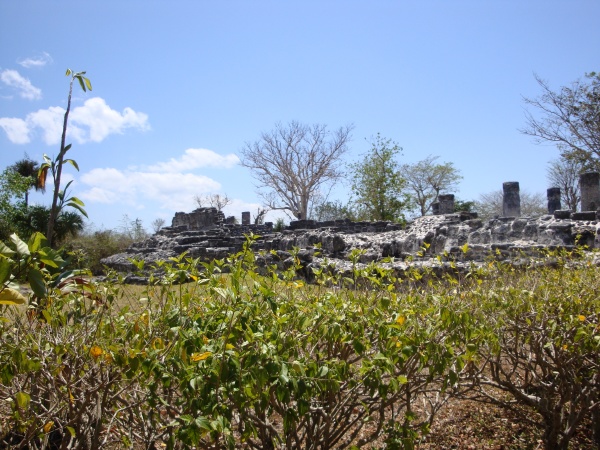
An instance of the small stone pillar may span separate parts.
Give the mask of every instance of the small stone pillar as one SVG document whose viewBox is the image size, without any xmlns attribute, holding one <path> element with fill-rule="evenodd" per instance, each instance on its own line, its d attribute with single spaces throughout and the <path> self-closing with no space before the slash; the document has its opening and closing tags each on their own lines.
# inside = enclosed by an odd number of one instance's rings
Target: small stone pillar
<svg viewBox="0 0 600 450">
<path fill-rule="evenodd" d="M 581 194 L 581 211 L 595 211 L 600 209 L 600 172 L 589 172 L 585 173 L 581 173 L 579 181 Z"/>
<path fill-rule="evenodd" d="M 454 214 L 455 198 L 454 194 L 446 194 L 438 196 L 439 208 L 439 214 L 443 215 L 448 214 Z"/>
<path fill-rule="evenodd" d="M 562 210 L 561 201 L 561 189 L 557 187 L 547 188 L 547 200 L 548 214 L 553 214 L 557 210 Z"/>
<path fill-rule="evenodd" d="M 432 214 L 435 215 L 440 215 L 440 204 L 437 200 L 436 202 L 432 203 L 431 207 L 432 209 Z"/>
<path fill-rule="evenodd" d="M 247 212 L 242 212 L 242 225 L 250 225 L 250 212 L 246 211 Z"/>
<path fill-rule="evenodd" d="M 520 191 L 519 182 L 504 182 L 503 185 L 503 217 L 518 217 L 521 215 L 520 206 Z"/>
</svg>

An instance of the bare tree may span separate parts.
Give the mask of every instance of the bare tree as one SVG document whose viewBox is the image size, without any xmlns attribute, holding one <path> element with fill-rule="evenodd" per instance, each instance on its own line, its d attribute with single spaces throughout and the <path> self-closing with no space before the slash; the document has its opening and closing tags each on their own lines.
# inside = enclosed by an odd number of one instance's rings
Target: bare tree
<svg viewBox="0 0 600 450">
<path fill-rule="evenodd" d="M 199 208 L 206 207 L 215 207 L 218 211 L 222 211 L 225 207 L 232 203 L 232 200 L 225 194 L 207 194 L 201 196 L 197 194 L 194 198 Z"/>
<path fill-rule="evenodd" d="M 442 193 L 447 193 L 457 188 L 459 182 L 462 178 L 459 170 L 454 167 L 453 163 L 449 162 L 441 163 L 436 163 L 438 156 L 429 155 L 423 160 L 413 164 L 405 164 L 401 166 L 400 172 L 406 183 L 406 188 L 409 191 L 414 203 L 418 206 L 421 216 L 425 216 L 431 208 L 432 204 L 437 201 L 438 196 Z"/>
<path fill-rule="evenodd" d="M 254 222 L 255 225 L 260 225 L 264 223 L 264 220 L 266 215 L 269 211 L 269 209 L 267 208 L 258 207 L 255 215 Z"/>
<path fill-rule="evenodd" d="M 526 127 L 521 132 L 534 138 L 537 143 L 555 143 L 561 151 L 562 156 L 584 164 L 586 170 L 598 170 L 600 166 L 600 73 L 586 73 L 587 83 L 578 79 L 569 86 L 562 87 L 559 91 L 553 91 L 546 82 L 535 74 L 535 78 L 542 90 L 542 94 L 536 98 L 524 98 L 524 102 L 533 108 L 536 114 L 526 111 Z"/>
<path fill-rule="evenodd" d="M 339 179 L 343 175 L 340 169 L 341 157 L 347 150 L 353 126 L 349 125 L 330 132 L 325 125 L 317 124 L 310 126 L 293 121 L 285 126 L 278 122 L 272 131 L 262 133 L 257 141 L 246 144 L 242 151 L 242 165 L 250 169 L 264 191 L 259 194 L 263 197 L 268 208 L 272 210 L 286 210 L 299 219 L 307 219 L 310 203 L 315 195 L 319 193 L 321 189 Z"/>
<path fill-rule="evenodd" d="M 165 224 L 165 219 L 161 218 L 158 218 L 153 221 L 152 221 L 151 225 L 154 232 L 155 233 L 157 233 Z"/>
<path fill-rule="evenodd" d="M 561 188 L 561 202 L 563 206 L 573 211 L 577 211 L 581 197 L 579 185 L 579 176 L 584 170 L 584 166 L 582 163 L 572 159 L 567 159 L 562 157 L 556 160 L 550 161 L 547 170 L 547 178 L 550 186 Z"/>
<path fill-rule="evenodd" d="M 474 210 L 478 213 L 478 217 L 484 220 L 488 220 L 496 216 L 502 216 L 503 210 L 503 190 L 499 190 L 479 195 L 479 200 L 475 201 Z M 524 190 L 520 190 L 521 212 L 521 216 L 537 216 L 547 214 L 547 200 L 545 196 L 539 193 L 530 193 Z"/>
</svg>

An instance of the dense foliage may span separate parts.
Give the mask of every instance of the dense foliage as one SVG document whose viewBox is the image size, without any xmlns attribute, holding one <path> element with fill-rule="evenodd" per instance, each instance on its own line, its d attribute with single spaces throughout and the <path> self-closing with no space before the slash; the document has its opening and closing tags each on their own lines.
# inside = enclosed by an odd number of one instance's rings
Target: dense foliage
<svg viewBox="0 0 600 450">
<path fill-rule="evenodd" d="M 0 399 L 0 436 L 5 446 L 96 448 L 138 446 L 142 448 L 257 448 L 320 449 L 384 446 L 391 449 L 412 448 L 424 436 L 449 397 L 458 396 L 497 403 L 509 409 L 519 405 L 529 408 L 527 418 L 543 428 L 546 448 L 566 448 L 573 431 L 598 413 L 600 331 L 598 320 L 600 312 L 598 267 L 568 254 L 547 255 L 548 264 L 523 269 L 491 261 L 463 276 L 447 275 L 437 279 L 432 273 L 416 271 L 401 279 L 381 265 L 359 266 L 357 252 L 352 272 L 340 275 L 326 269 L 315 271 L 315 284 L 307 285 L 297 276 L 298 264 L 279 274 L 272 268 L 259 267 L 250 246 L 227 260 L 203 264 L 185 256 L 158 263 L 163 275 L 153 277 L 140 296 L 129 296 L 130 289 L 117 281 L 97 285 L 79 272 L 69 272 L 59 256 L 38 233 L 26 244 L 14 236 L 0 248 L 0 342 Z M 15 282 L 27 278 L 33 291 L 27 306 L 18 304 L 26 301 Z"/>
<path fill-rule="evenodd" d="M 411 199 L 406 189 L 407 181 L 403 178 L 398 158 L 402 152 L 402 148 L 396 143 L 389 139 L 383 138 L 378 134 L 371 143 L 371 148 L 361 161 L 349 165 L 350 178 L 352 183 L 353 200 L 355 213 L 358 219 L 366 220 L 403 221 L 406 210 L 410 209 Z"/>
</svg>

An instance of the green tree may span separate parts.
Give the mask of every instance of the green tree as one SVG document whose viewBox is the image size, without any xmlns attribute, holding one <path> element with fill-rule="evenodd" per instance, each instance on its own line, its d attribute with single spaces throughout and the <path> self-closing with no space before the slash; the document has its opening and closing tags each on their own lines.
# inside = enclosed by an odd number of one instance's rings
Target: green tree
<svg viewBox="0 0 600 450">
<path fill-rule="evenodd" d="M 454 208 L 454 212 L 473 212 L 475 207 L 476 202 L 474 201 L 469 201 L 457 199 L 456 198 Z"/>
<path fill-rule="evenodd" d="M 48 222 L 50 215 L 50 208 L 42 205 L 35 205 L 19 211 L 15 214 L 14 223 L 20 236 L 29 236 L 36 232 L 42 233 L 46 231 Z M 57 244 L 63 243 L 68 236 L 76 237 L 84 228 L 84 224 L 83 217 L 75 211 L 61 211 L 57 217 L 53 231 L 53 241 Z"/>
<path fill-rule="evenodd" d="M 577 80 L 570 85 L 562 87 L 557 91 L 552 90 L 546 82 L 536 75 L 536 80 L 542 90 L 542 94 L 536 98 L 523 98 L 526 105 L 532 106 L 533 112 L 526 111 L 526 127 L 521 132 L 534 138 L 537 143 L 553 143 L 557 145 L 563 157 L 576 161 L 584 165 L 584 170 L 600 170 L 600 73 L 591 72 L 585 75 L 586 80 Z"/>
<path fill-rule="evenodd" d="M 343 174 L 340 168 L 341 158 L 348 148 L 348 143 L 351 138 L 352 125 L 341 127 L 333 132 L 329 131 L 326 125 L 316 124 L 311 126 L 292 121 L 287 126 L 276 124 L 275 129 L 269 132 L 262 133 L 261 138 L 252 143 L 247 143 L 242 150 L 241 164 L 250 169 L 262 188 L 267 189 L 259 194 L 264 198 L 266 206 L 271 210 L 281 210 L 288 211 L 298 219 L 306 219 L 311 203 L 325 187 L 340 179 Z"/>
<path fill-rule="evenodd" d="M 398 144 L 389 139 L 382 138 L 379 134 L 372 140 L 370 151 L 364 156 L 363 160 L 349 165 L 352 183 L 352 190 L 357 213 L 359 219 L 399 221 L 404 219 L 403 211 L 409 209 L 410 199 L 406 190 L 406 181 L 400 173 L 400 165 L 397 159 L 403 150 Z"/>
<path fill-rule="evenodd" d="M 14 221 L 16 214 L 25 208 L 24 197 L 31 185 L 29 180 L 21 175 L 10 167 L 4 170 L 0 175 L 0 240 L 6 240 L 16 229 Z"/>
<path fill-rule="evenodd" d="M 403 164 L 400 171 L 401 175 L 406 181 L 406 188 L 412 198 L 413 202 L 419 210 L 421 216 L 426 215 L 431 209 L 433 203 L 436 202 L 439 195 L 445 193 L 452 193 L 452 190 L 456 190 L 458 183 L 462 178 L 459 170 L 455 168 L 452 162 L 436 163 L 439 157 L 429 155 L 425 159 L 413 164 Z"/>
<path fill-rule="evenodd" d="M 26 191 L 24 195 L 25 207 L 27 207 L 29 203 L 29 190 L 32 188 L 38 191 L 45 191 L 44 186 L 42 186 L 38 177 L 39 168 L 40 168 L 39 164 L 35 161 L 29 158 L 26 153 L 24 158 L 18 161 L 9 168 L 13 170 L 23 177 L 30 181 L 30 188 Z"/>
<path fill-rule="evenodd" d="M 351 202 L 344 204 L 339 199 L 334 201 L 325 201 L 314 206 L 311 218 L 318 221 L 325 221 L 349 219 L 353 220 L 357 217 Z"/>
<path fill-rule="evenodd" d="M 78 81 L 83 91 L 92 90 L 92 86 L 90 80 L 84 76 L 87 72 L 74 72 L 68 68 L 65 75 L 71 77 L 69 87 L 69 91 L 66 110 L 64 115 L 60 151 L 57 157 L 53 161 L 46 155 L 44 155 L 45 162 L 42 165 L 39 172 L 40 186 L 45 187 L 45 183 L 48 171 L 51 171 L 53 178 L 53 198 L 47 228 L 47 234 L 48 244 L 52 246 L 55 223 L 59 214 L 64 206 L 69 206 L 78 210 L 87 217 L 83 202 L 76 197 L 67 197 L 67 190 L 71 182 L 68 183 L 64 190 L 60 189 L 63 164 L 69 163 L 79 170 L 76 162 L 71 159 L 65 159 L 65 155 L 71 147 L 71 144 L 66 145 L 66 135 L 69 115 L 71 107 L 71 101 L 74 80 Z"/>
</svg>

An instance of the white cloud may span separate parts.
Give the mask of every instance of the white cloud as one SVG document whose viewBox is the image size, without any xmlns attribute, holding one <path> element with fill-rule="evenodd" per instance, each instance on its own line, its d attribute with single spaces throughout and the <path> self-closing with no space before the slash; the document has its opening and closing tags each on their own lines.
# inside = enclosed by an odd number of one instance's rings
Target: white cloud
<svg viewBox="0 0 600 450">
<path fill-rule="evenodd" d="M 132 171 L 122 171 L 112 168 L 99 168 L 82 175 L 80 179 L 81 183 L 90 187 L 87 191 L 80 192 L 80 197 L 86 201 L 109 204 L 120 203 L 132 206 L 153 202 L 158 202 L 160 208 L 172 211 L 188 211 L 194 208 L 194 196 L 204 193 L 219 191 L 221 186 L 218 182 L 206 176 L 189 173 L 167 173 Z"/>
<path fill-rule="evenodd" d="M 79 181 L 78 196 L 88 204 L 95 203 L 115 205 L 125 205 L 129 208 L 147 207 L 164 211 L 166 216 L 179 211 L 189 212 L 196 208 L 195 196 L 210 193 L 220 192 L 221 184 L 212 178 L 195 172 L 198 168 L 209 167 L 230 168 L 239 162 L 234 154 L 224 156 L 207 149 L 187 149 L 181 156 L 149 166 L 131 167 L 125 170 L 114 168 L 97 168 L 81 175 Z M 259 204 L 244 203 L 239 200 L 234 200 L 233 204 L 227 207 L 225 213 L 240 216 L 241 211 L 255 211 Z"/>
<path fill-rule="evenodd" d="M 0 126 L 6 133 L 10 141 L 17 144 L 26 144 L 30 142 L 29 131 L 27 124 L 24 120 L 17 118 L 0 118 Z"/>
<path fill-rule="evenodd" d="M 51 108 L 41 110 L 28 114 L 25 121 L 26 121 L 30 133 L 37 129 L 41 130 L 42 138 L 47 145 L 55 145 L 59 143 L 61 138 L 65 110 L 60 107 L 49 107 Z M 75 130 L 69 130 L 70 126 L 66 129 L 72 134 Z"/>
<path fill-rule="evenodd" d="M 71 123 L 80 129 L 88 128 L 88 133 L 76 137 L 84 141 L 100 142 L 111 134 L 122 134 L 125 129 L 130 128 L 136 128 L 143 131 L 149 129 L 148 116 L 143 113 L 139 113 L 128 107 L 125 108 L 122 113 L 112 109 L 106 104 L 105 100 L 99 97 L 95 97 L 85 101 L 84 105 L 73 109 L 70 116 Z"/>
<path fill-rule="evenodd" d="M 106 104 L 105 100 L 99 97 L 94 97 L 85 101 L 83 105 L 73 108 L 70 114 L 67 135 L 78 143 L 95 142 L 100 142 L 112 134 L 122 134 L 128 127 L 144 131 L 149 129 L 148 117 L 145 113 L 137 112 L 127 106 L 122 113 L 112 109 Z M 28 114 L 25 120 L 12 118 L 0 118 L 0 124 L 7 134 L 12 143 L 20 144 L 30 142 L 30 136 L 39 128 L 43 141 L 48 145 L 55 145 L 60 142 L 65 109 L 55 106 Z"/>
<path fill-rule="evenodd" d="M 28 68 L 37 68 L 42 67 L 54 61 L 48 52 L 44 52 L 39 56 L 25 58 L 18 60 L 17 63 L 23 67 Z"/>
<path fill-rule="evenodd" d="M 161 162 L 157 164 L 146 167 L 146 170 L 160 172 L 169 172 L 171 173 L 207 167 L 222 168 L 229 168 L 237 165 L 240 161 L 238 157 L 234 154 L 230 154 L 223 156 L 213 151 L 206 149 L 196 149 L 190 148 L 185 151 L 181 157 L 177 159 L 173 158 L 166 162 Z"/>
<path fill-rule="evenodd" d="M 41 89 L 34 87 L 28 79 L 22 76 L 16 70 L 6 69 L 0 72 L 0 79 L 4 84 L 17 90 L 20 97 L 30 100 L 38 100 L 42 98 L 42 94 Z"/>
</svg>

